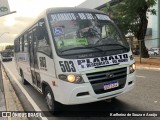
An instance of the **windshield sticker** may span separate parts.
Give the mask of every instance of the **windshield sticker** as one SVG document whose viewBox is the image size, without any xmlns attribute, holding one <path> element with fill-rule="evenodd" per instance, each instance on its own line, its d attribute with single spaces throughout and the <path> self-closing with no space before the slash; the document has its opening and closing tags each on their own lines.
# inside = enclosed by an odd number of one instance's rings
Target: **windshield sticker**
<svg viewBox="0 0 160 120">
<path fill-rule="evenodd" d="M 111 19 L 107 16 L 102 14 L 95 14 L 98 19 L 101 20 L 109 20 Z"/>
<path fill-rule="evenodd" d="M 53 30 L 53 32 L 55 36 L 64 35 L 64 31 L 62 27 L 55 27 Z"/>
<path fill-rule="evenodd" d="M 66 14 L 63 13 L 61 14 L 55 14 L 51 15 L 53 21 L 57 21 L 70 20 L 76 20 L 76 18 L 74 14 L 72 13 L 64 13 Z"/>
<path fill-rule="evenodd" d="M 110 20 L 110 19 L 107 15 L 101 14 L 95 14 L 95 15 L 90 13 L 62 13 L 58 14 L 55 14 L 51 15 L 52 21 L 60 21 L 71 20 L 75 20 L 79 19 L 84 20 L 94 20 L 96 15 L 96 18 L 96 19 L 101 20 Z"/>
<path fill-rule="evenodd" d="M 82 71 L 89 70 L 95 68 L 97 68 L 105 66 L 117 65 L 121 63 L 125 63 L 128 62 L 128 54 L 121 54 L 117 55 L 114 55 L 102 57 L 91 58 L 85 59 L 80 59 L 76 61 L 76 63 L 78 67 L 79 70 Z"/>
<path fill-rule="evenodd" d="M 90 19 L 94 19 L 93 15 L 90 13 L 78 13 L 79 16 L 81 20 Z"/>
</svg>

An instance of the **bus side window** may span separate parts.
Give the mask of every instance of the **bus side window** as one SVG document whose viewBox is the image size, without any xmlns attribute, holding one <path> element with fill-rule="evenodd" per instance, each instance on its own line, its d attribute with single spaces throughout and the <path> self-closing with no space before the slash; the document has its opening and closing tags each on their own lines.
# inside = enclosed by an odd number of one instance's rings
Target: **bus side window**
<svg viewBox="0 0 160 120">
<path fill-rule="evenodd" d="M 27 34 L 25 34 L 24 37 L 24 52 L 28 52 L 28 43 L 27 38 Z"/>
<path fill-rule="evenodd" d="M 20 52 L 20 39 L 18 37 L 17 42 L 17 52 Z"/>
<path fill-rule="evenodd" d="M 49 38 L 45 25 L 41 26 L 38 26 L 36 30 L 36 34 L 38 41 L 38 51 L 43 53 L 52 58 L 51 46 L 50 45 Z"/>
<path fill-rule="evenodd" d="M 18 37 L 16 41 L 15 39 L 15 45 L 14 48 L 15 46 L 14 50 L 15 48 L 15 53 L 21 52 L 20 51 L 20 46 L 19 39 Z"/>
<path fill-rule="evenodd" d="M 20 52 L 23 52 L 24 50 L 24 38 L 23 34 L 20 38 Z"/>
</svg>

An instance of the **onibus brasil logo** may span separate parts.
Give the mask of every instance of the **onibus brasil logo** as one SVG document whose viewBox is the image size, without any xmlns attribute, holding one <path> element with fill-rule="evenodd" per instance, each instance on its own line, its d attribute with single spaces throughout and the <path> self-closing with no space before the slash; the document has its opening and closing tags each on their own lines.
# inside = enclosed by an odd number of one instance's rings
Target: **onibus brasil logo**
<svg viewBox="0 0 160 120">
<path fill-rule="evenodd" d="M 3 6 L 1 7 L 0 8 L 0 12 L 4 12 L 8 11 L 8 8 L 4 6 Z"/>
</svg>

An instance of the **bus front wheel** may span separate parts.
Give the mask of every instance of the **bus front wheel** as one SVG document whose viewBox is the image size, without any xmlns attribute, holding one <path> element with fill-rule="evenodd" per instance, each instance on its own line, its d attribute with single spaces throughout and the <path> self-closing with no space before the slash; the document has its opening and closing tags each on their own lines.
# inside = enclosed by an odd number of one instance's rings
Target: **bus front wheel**
<svg viewBox="0 0 160 120">
<path fill-rule="evenodd" d="M 52 114 L 58 114 L 56 113 L 60 110 L 59 107 L 60 109 L 60 104 L 59 103 L 55 101 L 53 93 L 50 87 L 48 86 L 46 86 L 45 89 L 45 97 L 47 105 L 47 106 L 49 110 Z"/>
</svg>

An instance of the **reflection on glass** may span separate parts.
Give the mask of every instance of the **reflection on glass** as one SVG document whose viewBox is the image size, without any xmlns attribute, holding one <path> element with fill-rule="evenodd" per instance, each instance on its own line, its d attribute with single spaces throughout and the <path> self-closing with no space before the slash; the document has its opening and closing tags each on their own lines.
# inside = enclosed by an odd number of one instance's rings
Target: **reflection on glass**
<svg viewBox="0 0 160 120">
<path fill-rule="evenodd" d="M 95 52 L 99 49 L 101 48 L 103 52 L 104 51 L 108 49 L 105 49 L 109 46 L 114 46 L 114 50 L 115 48 L 119 49 L 119 47 L 122 49 L 126 48 L 127 49 L 129 47 L 126 40 L 125 39 L 114 24 L 108 19 L 106 15 L 86 13 L 72 13 L 65 15 L 64 13 L 62 14 L 52 14 L 49 16 L 49 20 L 51 27 L 52 33 L 54 38 L 54 42 L 58 52 L 61 54 L 65 54 L 66 51 L 68 53 L 66 54 L 77 52 L 80 54 L 82 51 L 87 53 L 91 52 Z M 101 47 L 101 46 L 107 46 L 102 48 Z M 92 49 L 96 47 L 98 49 Z"/>
</svg>

